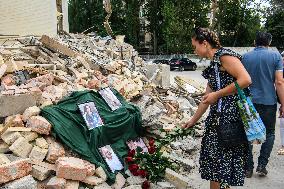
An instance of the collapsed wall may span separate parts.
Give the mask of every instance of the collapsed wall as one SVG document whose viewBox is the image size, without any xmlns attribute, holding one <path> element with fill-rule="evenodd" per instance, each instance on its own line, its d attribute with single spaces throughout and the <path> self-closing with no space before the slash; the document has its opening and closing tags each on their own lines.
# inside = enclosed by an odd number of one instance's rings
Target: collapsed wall
<svg viewBox="0 0 284 189">
<path fill-rule="evenodd" d="M 44 35 L 39 40 L 33 37 L 14 39 L 0 47 L 0 77 L 1 81 L 0 96 L 0 117 L 3 123 L 1 129 L 1 169 L 8 174 L 4 177 L 0 177 L 1 184 L 13 181 L 13 183 L 7 183 L 7 187 L 14 184 L 20 185 L 27 180 L 31 183 L 59 186 L 68 185 L 73 180 L 72 185 L 78 186 L 79 182 L 91 185 L 106 185 L 106 179 L 102 169 L 93 165 L 92 172 L 87 172 L 87 165 L 79 167 L 72 163 L 81 159 L 59 159 L 66 157 L 78 157 L 70 152 L 50 135 L 52 126 L 45 118 L 40 116 L 40 108 L 55 104 L 75 91 L 88 90 L 97 90 L 109 86 L 115 89 L 129 102 L 139 107 L 142 115 L 142 124 L 152 136 L 161 137 L 186 121 L 195 111 L 199 100 L 198 96 L 204 91 L 197 86 L 188 84 L 180 78 L 176 78 L 177 85 L 164 88 L 161 75 L 166 68 L 162 68 L 149 72 L 146 65 L 132 46 L 126 43 L 109 38 L 91 35 L 67 34 L 53 38 Z M 177 161 L 183 163 L 185 171 L 190 171 L 195 165 L 194 160 L 188 161 L 180 157 L 186 157 L 190 159 L 191 154 L 198 146 L 191 137 L 185 140 L 179 140 L 171 144 L 169 153 L 164 154 Z M 64 175 L 70 169 L 80 171 L 85 176 L 75 179 Z M 18 175 L 9 175 L 9 171 L 13 166 L 20 167 Z M 59 162 L 64 162 L 65 171 L 60 169 Z M 118 185 L 123 185 L 125 181 L 120 177 Z M 188 87 L 195 88 L 194 92 L 189 92 Z M 198 131 L 201 135 L 203 130 L 198 130 Z"/>
</svg>

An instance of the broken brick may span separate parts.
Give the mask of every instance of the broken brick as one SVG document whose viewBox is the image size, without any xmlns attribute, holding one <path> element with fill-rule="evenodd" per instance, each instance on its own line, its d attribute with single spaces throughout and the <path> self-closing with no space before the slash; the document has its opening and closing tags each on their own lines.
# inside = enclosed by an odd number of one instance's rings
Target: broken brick
<svg viewBox="0 0 284 189">
<path fill-rule="evenodd" d="M 87 169 L 84 165 L 84 163 L 82 159 L 71 157 L 60 157 L 56 162 L 57 168 L 56 173 L 57 177 L 62 178 L 74 180 L 78 180 L 80 181 L 84 180 L 87 176 Z"/>
<path fill-rule="evenodd" d="M 38 116 L 33 116 L 27 120 L 27 121 L 26 127 L 33 129 L 31 130 L 38 133 L 41 134 L 49 135 L 51 129 L 51 125 L 44 117 Z"/>
<path fill-rule="evenodd" d="M 0 184 L 6 183 L 6 182 L 10 181 L 23 177 L 27 175 L 31 172 L 32 168 L 32 166 L 29 162 L 29 159 L 21 159 L 23 160 L 19 160 L 9 163 L 10 164 L 5 164 L 0 166 Z"/>
</svg>

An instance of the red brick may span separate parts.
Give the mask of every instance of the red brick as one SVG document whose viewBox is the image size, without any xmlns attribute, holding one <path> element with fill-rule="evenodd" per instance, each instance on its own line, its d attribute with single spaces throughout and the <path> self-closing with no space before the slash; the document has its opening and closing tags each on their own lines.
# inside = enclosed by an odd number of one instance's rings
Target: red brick
<svg viewBox="0 0 284 189">
<path fill-rule="evenodd" d="M 71 157 L 60 157 L 56 162 L 57 167 L 56 172 L 57 177 L 62 178 L 81 181 L 85 179 L 87 175 L 87 168 L 86 168 L 82 159 Z"/>
<path fill-rule="evenodd" d="M 29 159 L 21 159 L 23 160 L 18 160 L 8 164 L 1 165 L 0 168 L 0 184 L 6 183 L 6 182 L 14 180 L 26 176 L 30 173 L 32 169 L 32 165 L 29 163 Z"/>
<path fill-rule="evenodd" d="M 32 117 L 28 119 L 26 126 L 27 127 L 32 129 L 32 131 L 34 131 L 40 134 L 50 135 L 49 134 L 52 126 L 51 125 L 44 117 L 38 116 L 32 116 Z"/>
<path fill-rule="evenodd" d="M 61 144 L 56 142 L 53 138 L 49 137 L 47 137 L 46 140 L 48 143 L 49 144 L 48 151 L 46 158 L 47 161 L 51 163 L 55 163 L 58 158 L 60 157 L 64 157 L 65 155 L 65 151 L 62 145 Z"/>
<path fill-rule="evenodd" d="M 91 176 L 94 175 L 96 169 L 95 165 L 85 160 L 83 160 L 84 162 L 84 164 L 87 169 L 87 176 Z"/>
</svg>

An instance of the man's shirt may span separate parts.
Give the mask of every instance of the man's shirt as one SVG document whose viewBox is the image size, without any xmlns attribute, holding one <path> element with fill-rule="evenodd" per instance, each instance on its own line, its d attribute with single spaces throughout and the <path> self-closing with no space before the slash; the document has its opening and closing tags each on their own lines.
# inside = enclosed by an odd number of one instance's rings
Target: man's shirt
<svg viewBox="0 0 284 189">
<path fill-rule="evenodd" d="M 243 55 L 242 63 L 250 75 L 252 80 L 252 83 L 250 87 L 252 98 L 253 103 L 267 105 L 273 105 L 277 103 L 276 92 L 274 82 L 275 84 L 275 71 L 279 71 L 283 72 L 283 68 L 282 59 L 280 53 L 276 51 L 269 50 L 265 47 L 256 47 L 254 50 Z"/>
</svg>

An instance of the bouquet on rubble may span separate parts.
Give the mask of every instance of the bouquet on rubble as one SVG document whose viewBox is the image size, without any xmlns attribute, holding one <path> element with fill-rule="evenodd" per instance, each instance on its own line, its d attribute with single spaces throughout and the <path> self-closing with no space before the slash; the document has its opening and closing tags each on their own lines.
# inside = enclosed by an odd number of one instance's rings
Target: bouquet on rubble
<svg viewBox="0 0 284 189">
<path fill-rule="evenodd" d="M 173 163 L 169 158 L 162 156 L 161 148 L 158 148 L 155 144 L 155 140 L 151 138 L 149 141 L 148 152 L 143 152 L 142 148 L 139 147 L 135 150 L 129 150 L 128 155 L 125 159 L 125 161 L 128 166 L 129 171 L 135 176 L 141 176 L 142 178 L 146 178 L 147 180 L 143 182 L 142 187 L 144 189 L 146 189 L 150 187 L 150 185 L 149 181 L 154 182 L 161 181 L 164 177 L 166 168 L 176 169 Z"/>
</svg>

